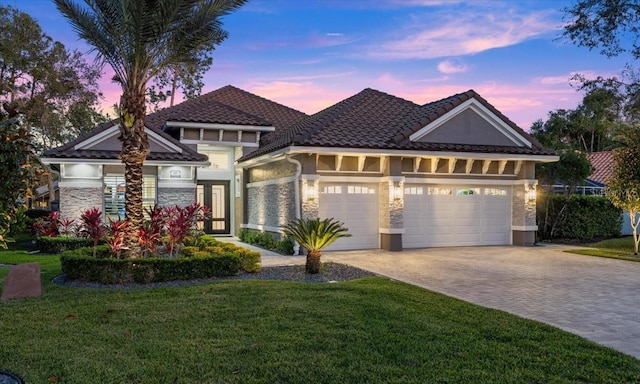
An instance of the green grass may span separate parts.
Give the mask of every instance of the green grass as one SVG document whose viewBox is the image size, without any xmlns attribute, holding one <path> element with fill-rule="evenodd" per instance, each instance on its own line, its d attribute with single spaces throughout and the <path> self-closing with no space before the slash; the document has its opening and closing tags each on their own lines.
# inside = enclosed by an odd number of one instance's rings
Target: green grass
<svg viewBox="0 0 640 384">
<path fill-rule="evenodd" d="M 624 237 L 605 240 L 598 242 L 585 245 L 591 249 L 582 249 L 568 250 L 567 252 L 584 255 L 603 257 L 635 261 L 640 261 L 640 257 L 634 255 L 633 237 L 630 236 Z"/>
<path fill-rule="evenodd" d="M 192 287 L 126 290 L 66 288 L 53 285 L 47 280 L 60 271 L 56 257 L 39 258 L 14 252 L 0 252 L 0 263 L 36 260 L 43 263 L 46 279 L 43 297 L 0 302 L 0 368 L 19 374 L 29 383 L 431 383 L 640 383 L 640 361 L 547 325 L 484 308 L 381 277 L 368 278 L 345 283 L 321 284 L 263 281 L 224 281 Z"/>
</svg>

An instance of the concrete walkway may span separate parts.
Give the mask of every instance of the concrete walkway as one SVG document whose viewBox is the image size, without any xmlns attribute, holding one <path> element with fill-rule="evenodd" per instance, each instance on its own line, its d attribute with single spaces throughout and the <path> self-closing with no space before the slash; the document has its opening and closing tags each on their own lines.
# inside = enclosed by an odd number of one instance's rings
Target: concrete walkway
<svg viewBox="0 0 640 384">
<path fill-rule="evenodd" d="M 323 252 L 323 261 L 332 261 L 352 265 L 388 277 L 486 307 L 502 310 L 520 316 L 549 324 L 636 357 L 640 359 L 640 262 L 635 262 L 577 255 L 562 251 L 576 247 L 555 245 L 520 247 L 503 246 L 434 248 L 393 252 L 379 250 Z M 262 266 L 295 265 L 304 265 L 305 256 L 285 256 L 255 248 L 263 253 Z"/>
</svg>

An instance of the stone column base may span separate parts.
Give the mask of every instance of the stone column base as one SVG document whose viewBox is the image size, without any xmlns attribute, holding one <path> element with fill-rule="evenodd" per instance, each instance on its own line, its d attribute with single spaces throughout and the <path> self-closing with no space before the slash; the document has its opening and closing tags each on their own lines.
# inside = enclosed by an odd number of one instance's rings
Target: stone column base
<svg viewBox="0 0 640 384">
<path fill-rule="evenodd" d="M 512 241 L 513 245 L 522 246 L 535 246 L 536 231 L 524 231 L 512 230 Z"/>
<path fill-rule="evenodd" d="M 391 251 L 403 251 L 402 242 L 402 234 L 380 234 L 380 239 L 381 249 Z"/>
</svg>

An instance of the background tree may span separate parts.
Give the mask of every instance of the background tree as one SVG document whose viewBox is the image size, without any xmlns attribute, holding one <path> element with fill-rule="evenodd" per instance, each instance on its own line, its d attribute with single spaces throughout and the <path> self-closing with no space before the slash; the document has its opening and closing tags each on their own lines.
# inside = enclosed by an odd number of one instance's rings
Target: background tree
<svg viewBox="0 0 640 384">
<path fill-rule="evenodd" d="M 119 125 L 122 144 L 120 159 L 124 163 L 126 188 L 125 201 L 126 219 L 131 222 L 131 232 L 127 238 L 127 245 L 130 249 L 130 256 L 138 257 L 141 253 L 135 238 L 135 232 L 142 223 L 143 215 L 143 200 L 142 189 L 143 163 L 149 151 L 148 137 L 145 131 L 146 99 L 149 81 L 164 69 L 181 64 L 197 63 L 200 52 L 222 42 L 228 35 L 222 28 L 221 18 L 245 4 L 245 0 L 121 0 L 107 1 L 85 0 L 85 5 L 78 5 L 72 0 L 55 0 L 56 7 L 67 18 L 81 38 L 87 42 L 97 54 L 98 58 L 111 66 L 115 73 L 114 79 L 122 88 L 120 107 Z"/>
<path fill-rule="evenodd" d="M 100 74 L 100 67 L 86 63 L 79 51 L 70 51 L 43 32 L 37 22 L 28 15 L 13 8 L 0 6 L 0 101 L 7 102 L 24 116 L 25 127 L 35 138 L 36 152 L 56 146 L 68 141 L 91 129 L 96 125 L 106 120 L 98 111 L 98 102 L 101 96 L 97 84 Z"/>
<path fill-rule="evenodd" d="M 25 200 L 30 196 L 31 179 L 39 175 L 39 170 L 28 162 L 32 151 L 31 138 L 26 128 L 22 123 L 23 118 L 15 110 L 10 108 L 8 103 L 0 104 L 0 173 L 2 177 L 2 183 L 0 183 L 0 248 L 6 248 L 6 238 L 10 225 L 15 219 L 15 214 L 20 205 L 19 200 Z"/>
<path fill-rule="evenodd" d="M 630 223 L 633 231 L 634 247 L 634 253 L 637 257 L 640 240 L 638 232 L 640 217 L 640 144 L 636 144 L 634 147 L 619 149 L 613 151 L 614 169 L 611 179 L 607 181 L 607 185 L 605 190 L 606 196 L 612 203 L 616 207 L 620 208 L 628 213 L 630 218 Z"/>
<path fill-rule="evenodd" d="M 170 66 L 160 72 L 154 79 L 148 91 L 148 99 L 154 111 L 161 109 L 161 104 L 166 103 L 167 99 L 169 100 L 169 107 L 174 105 L 177 89 L 182 90 L 182 95 L 184 99 L 191 99 L 200 96 L 204 84 L 203 79 L 204 75 L 210 68 L 213 62 L 211 54 L 215 46 L 211 46 L 208 50 L 200 53 L 196 63 L 181 64 Z"/>
</svg>

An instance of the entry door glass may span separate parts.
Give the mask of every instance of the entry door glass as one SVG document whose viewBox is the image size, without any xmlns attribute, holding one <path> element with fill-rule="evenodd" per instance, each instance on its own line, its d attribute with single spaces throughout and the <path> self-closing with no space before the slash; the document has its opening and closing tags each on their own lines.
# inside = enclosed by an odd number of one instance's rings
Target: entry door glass
<svg viewBox="0 0 640 384">
<path fill-rule="evenodd" d="M 210 211 L 210 217 L 199 225 L 206 233 L 219 234 L 230 234 L 229 210 L 229 181 L 200 181 L 197 187 L 197 201 L 202 204 L 208 207 Z"/>
</svg>

